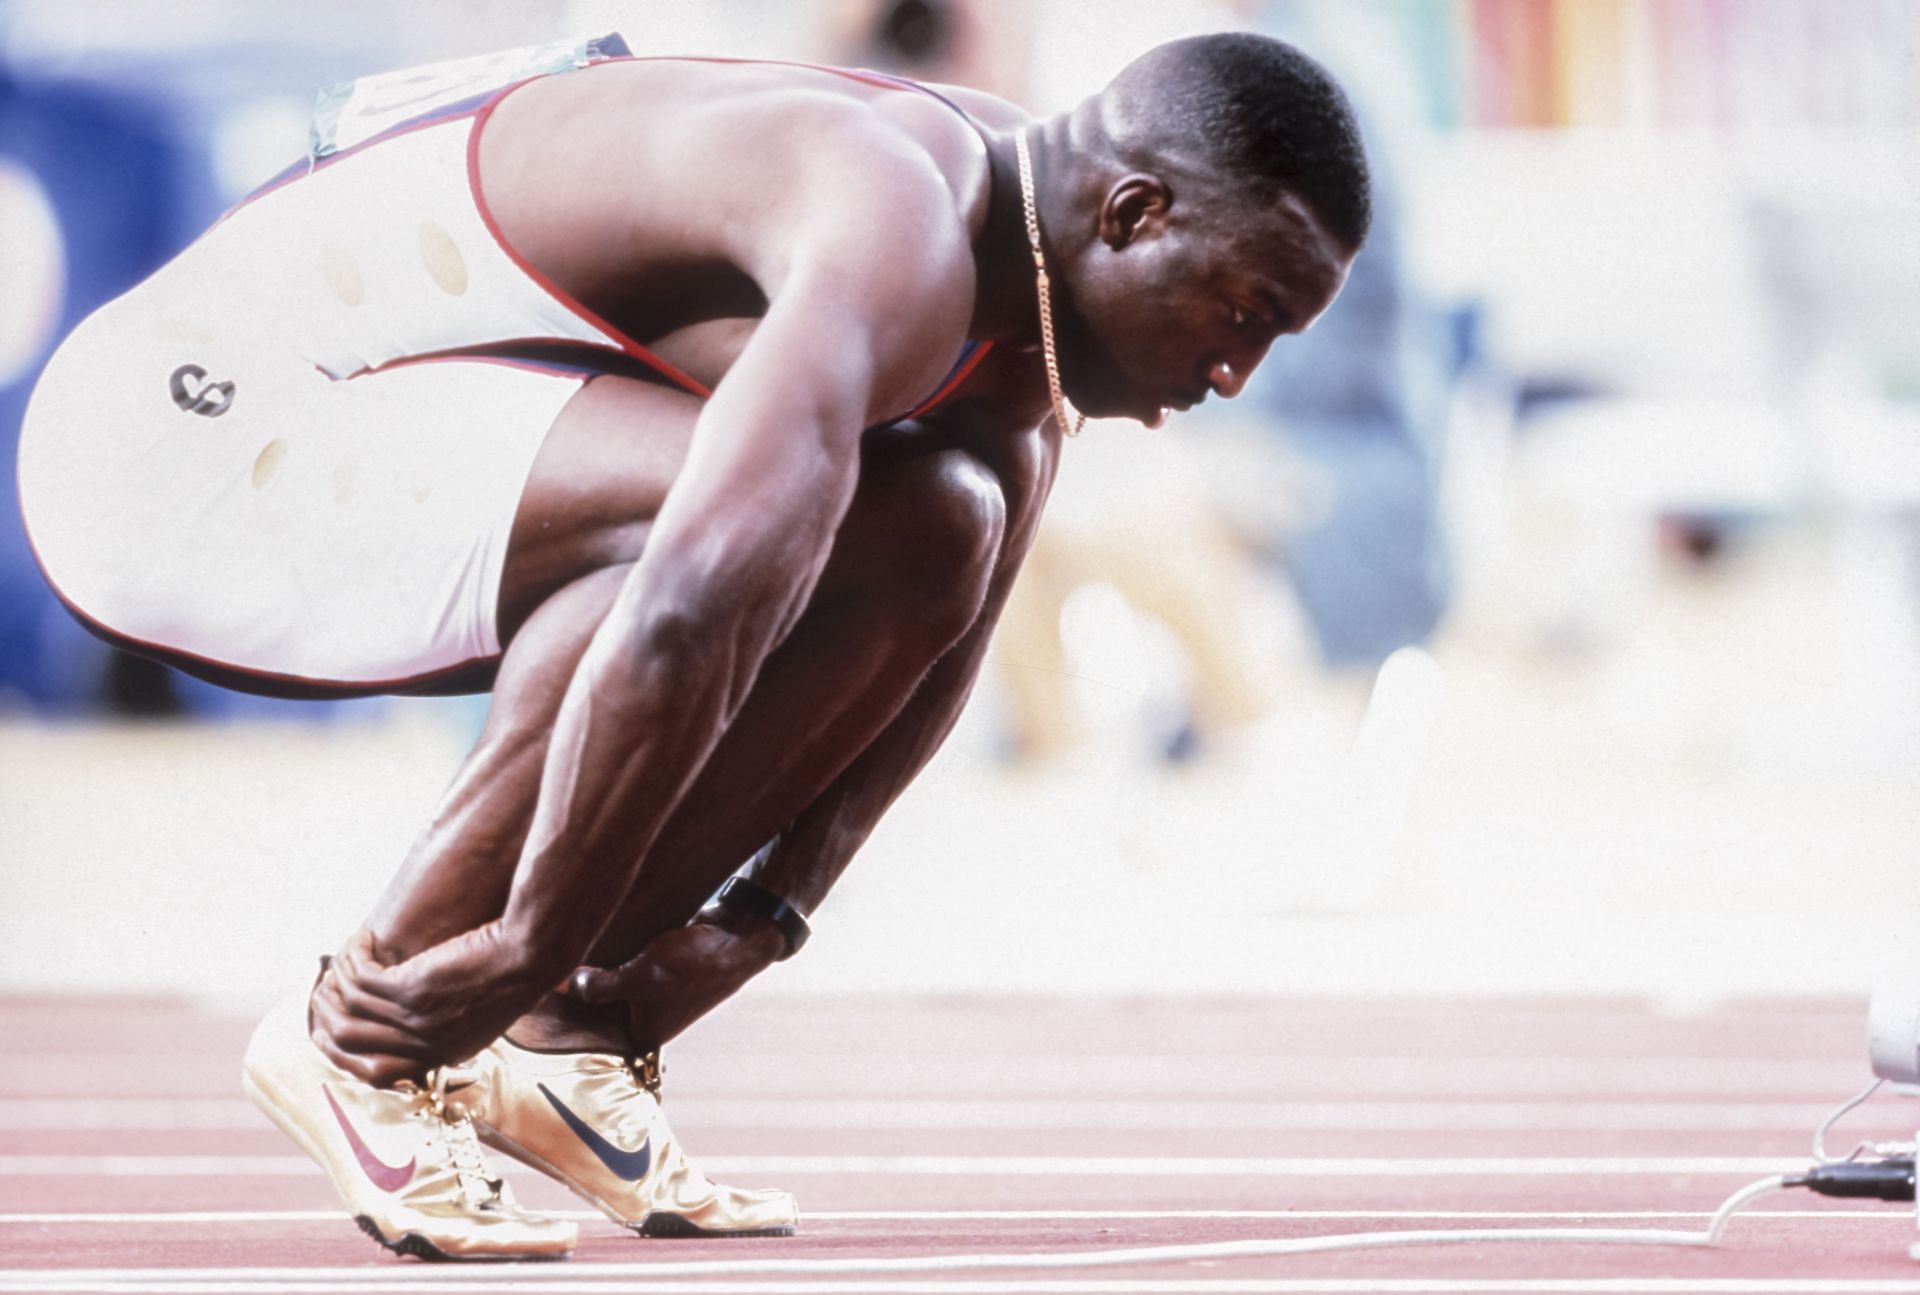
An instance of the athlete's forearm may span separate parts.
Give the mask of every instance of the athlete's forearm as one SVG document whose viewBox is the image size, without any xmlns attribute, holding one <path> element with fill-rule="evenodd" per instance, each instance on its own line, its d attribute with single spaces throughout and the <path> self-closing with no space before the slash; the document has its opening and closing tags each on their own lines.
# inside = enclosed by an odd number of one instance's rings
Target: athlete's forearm
<svg viewBox="0 0 1920 1295">
<path fill-rule="evenodd" d="M 819 579 L 858 478 L 858 428 L 864 406 L 857 389 L 774 390 L 767 382 L 734 383 L 735 372 L 703 409 L 687 460 L 654 523 L 649 541 L 576 667 L 553 723 L 535 809 L 500 922 L 505 942 L 532 980 L 549 985 L 578 965 L 632 884 L 651 844 L 743 705 L 767 657 L 796 624 Z"/>
<path fill-rule="evenodd" d="M 671 586 L 651 585 L 637 568 L 620 597 L 674 609 L 667 625 L 617 611 L 606 618 L 572 678 L 552 729 L 535 816 L 501 916 L 394 963 L 383 962 L 377 947 L 336 961 L 333 982 L 339 1000 L 321 1023 L 343 1051 L 353 1049 L 357 1023 L 373 1022 L 401 1033 L 370 1038 L 374 1051 L 427 1065 L 469 1055 L 511 1025 L 576 967 L 631 887 L 647 848 L 724 732 L 761 663 L 781 634 L 787 597 L 777 583 L 783 560 L 734 531 L 726 550 L 743 562 L 757 555 L 753 577 L 769 585 L 754 595 L 721 565 L 708 566 L 713 589 L 733 593 L 728 604 L 714 609 L 668 599 Z M 794 586 L 807 578 L 785 573 Z"/>
<path fill-rule="evenodd" d="M 808 915 L 817 908 L 886 812 L 944 743 L 963 712 L 988 651 L 996 624 L 1036 533 L 1058 448 L 1057 438 L 1035 439 L 1024 446 L 1005 447 L 1016 461 L 999 465 L 1012 523 L 986 599 L 974 625 L 934 666 L 902 710 L 835 782 L 799 816 L 750 869 L 751 878 Z"/>
<path fill-rule="evenodd" d="M 970 695 L 991 634 L 992 618 L 983 612 L 981 623 L 937 662 L 905 707 L 855 761 L 814 801 L 752 866 L 749 876 L 808 915 L 820 904 L 891 805 L 921 771 L 950 734 Z"/>
<path fill-rule="evenodd" d="M 793 625 L 824 565 L 833 532 L 818 525 L 814 535 L 786 510 L 771 507 L 747 526 L 733 526 L 702 563 L 678 558 L 667 535 L 655 570 L 643 559 L 576 671 L 556 719 L 535 814 L 501 924 L 543 979 L 576 966 L 616 906 L 611 900 L 627 892 L 651 843 L 737 713 L 766 658 Z"/>
</svg>

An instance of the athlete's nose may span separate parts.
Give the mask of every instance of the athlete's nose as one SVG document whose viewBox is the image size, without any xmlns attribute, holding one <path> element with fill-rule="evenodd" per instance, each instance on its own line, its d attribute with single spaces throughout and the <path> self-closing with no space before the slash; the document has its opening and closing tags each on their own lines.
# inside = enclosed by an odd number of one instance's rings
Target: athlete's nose
<svg viewBox="0 0 1920 1295">
<path fill-rule="evenodd" d="M 1247 370 L 1236 368 L 1230 361 L 1221 361 L 1212 366 L 1208 373 L 1208 381 L 1214 392 L 1224 398 L 1232 398 L 1238 395 L 1244 387 L 1247 379 Z"/>
</svg>

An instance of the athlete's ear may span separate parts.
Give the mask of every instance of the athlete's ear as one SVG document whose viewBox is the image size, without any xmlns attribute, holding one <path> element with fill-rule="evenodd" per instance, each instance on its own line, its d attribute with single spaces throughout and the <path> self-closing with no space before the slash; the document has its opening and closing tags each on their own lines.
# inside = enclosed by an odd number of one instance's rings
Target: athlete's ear
<svg viewBox="0 0 1920 1295">
<path fill-rule="evenodd" d="M 1100 212 L 1100 239 L 1116 251 L 1142 238 L 1155 236 L 1163 225 L 1172 202 L 1172 192 L 1163 180 L 1153 174 L 1136 172 L 1124 176 L 1109 189 Z"/>
</svg>

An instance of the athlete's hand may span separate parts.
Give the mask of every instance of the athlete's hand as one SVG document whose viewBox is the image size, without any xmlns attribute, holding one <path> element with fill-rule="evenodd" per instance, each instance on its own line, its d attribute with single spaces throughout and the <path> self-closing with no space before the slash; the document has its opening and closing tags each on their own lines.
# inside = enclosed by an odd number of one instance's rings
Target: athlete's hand
<svg viewBox="0 0 1920 1295">
<path fill-rule="evenodd" d="M 634 958 L 615 968 L 580 968 L 570 979 L 566 991 L 589 1004 L 624 1003 L 628 1006 L 630 1038 L 637 1052 L 659 1048 L 733 994 L 772 963 L 784 952 L 784 937 L 776 926 L 762 918 L 708 910 L 702 912 L 688 925 L 657 936 Z"/>
<path fill-rule="evenodd" d="M 338 1066 L 366 1082 L 385 1087 L 403 1079 L 419 1080 L 429 1068 L 466 1059 L 491 1042 L 540 995 L 541 986 L 528 986 L 493 923 L 438 944 L 403 962 L 384 961 L 370 932 L 361 930 L 333 959 L 312 997 L 314 1043 Z"/>
</svg>

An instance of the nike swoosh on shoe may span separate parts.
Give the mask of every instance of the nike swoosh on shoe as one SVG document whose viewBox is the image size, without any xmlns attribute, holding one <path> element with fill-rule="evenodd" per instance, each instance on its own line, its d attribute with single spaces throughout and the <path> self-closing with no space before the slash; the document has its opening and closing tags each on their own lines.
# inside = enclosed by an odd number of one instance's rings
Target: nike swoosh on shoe
<svg viewBox="0 0 1920 1295">
<path fill-rule="evenodd" d="M 625 1151 L 610 1142 L 574 1113 L 543 1084 L 535 1084 L 539 1091 L 560 1117 L 593 1154 L 617 1177 L 630 1182 L 636 1182 L 645 1177 L 651 1165 L 651 1140 L 649 1136 L 636 1151 Z"/>
<path fill-rule="evenodd" d="M 379 1159 L 366 1144 L 354 1128 L 327 1085 L 321 1084 L 322 1091 L 356 1158 L 369 1179 L 380 1190 L 391 1193 L 399 1190 L 410 1182 L 415 1173 L 417 1161 L 411 1158 L 404 1166 L 391 1166 Z"/>
</svg>

